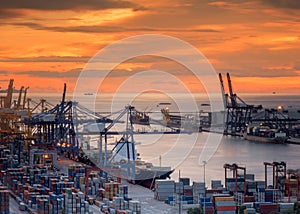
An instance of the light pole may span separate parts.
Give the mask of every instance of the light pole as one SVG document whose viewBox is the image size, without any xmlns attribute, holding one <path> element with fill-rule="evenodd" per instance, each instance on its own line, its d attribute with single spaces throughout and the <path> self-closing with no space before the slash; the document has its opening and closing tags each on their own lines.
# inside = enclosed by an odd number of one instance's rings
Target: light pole
<svg viewBox="0 0 300 214">
<path fill-rule="evenodd" d="M 203 213 L 205 214 L 206 212 L 205 208 L 206 202 L 206 186 L 205 171 L 205 167 L 207 163 L 206 161 L 203 161 L 204 173 L 203 173 L 204 187 L 204 199 L 203 204 L 204 202 Z"/>
</svg>

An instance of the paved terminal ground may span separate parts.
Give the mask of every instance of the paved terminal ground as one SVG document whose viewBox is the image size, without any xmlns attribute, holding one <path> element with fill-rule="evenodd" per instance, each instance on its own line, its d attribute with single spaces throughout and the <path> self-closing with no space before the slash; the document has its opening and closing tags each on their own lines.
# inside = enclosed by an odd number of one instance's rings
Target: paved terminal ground
<svg viewBox="0 0 300 214">
<path fill-rule="evenodd" d="M 178 211 L 178 207 L 173 207 L 161 201 L 158 201 L 154 199 L 154 193 L 150 190 L 145 188 L 138 185 L 135 185 L 128 183 L 128 191 L 129 197 L 133 199 L 133 200 L 137 200 L 141 202 L 141 208 L 142 214 L 172 214 L 179 213 Z M 182 214 L 186 214 L 186 211 L 183 211 Z"/>
<path fill-rule="evenodd" d="M 10 196 L 9 206 L 10 214 L 11 214 L 27 213 L 28 214 L 28 212 L 26 211 L 20 211 L 19 208 L 19 204 L 11 197 Z"/>
<path fill-rule="evenodd" d="M 158 201 L 154 199 L 154 195 L 153 191 L 150 190 L 145 188 L 138 185 L 134 185 L 126 182 L 127 181 L 123 181 L 125 185 L 128 185 L 128 191 L 129 197 L 133 199 L 134 200 L 140 201 L 141 203 L 142 214 L 172 214 L 179 213 L 178 208 L 179 207 L 173 207 L 164 203 L 165 202 Z M 58 168 L 60 169 L 61 173 L 67 174 L 68 166 L 75 163 L 76 165 L 76 162 L 66 159 L 61 159 L 63 160 L 58 161 Z M 99 213 L 100 208 L 94 205 L 90 206 L 91 210 L 95 213 Z M 187 211 L 183 211 L 180 213 L 185 214 L 186 212 Z"/>
</svg>

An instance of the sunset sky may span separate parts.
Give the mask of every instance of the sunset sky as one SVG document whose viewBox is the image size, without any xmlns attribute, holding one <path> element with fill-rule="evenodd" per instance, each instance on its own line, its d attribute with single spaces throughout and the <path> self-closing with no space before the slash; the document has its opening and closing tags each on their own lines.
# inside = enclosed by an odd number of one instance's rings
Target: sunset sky
<svg viewBox="0 0 300 214">
<path fill-rule="evenodd" d="M 23 0 L 0 1 L 0 29 L 1 33 L 0 54 L 0 88 L 6 88 L 9 79 L 14 78 L 16 89 L 22 85 L 30 87 L 30 92 L 61 92 L 64 81 L 68 84 L 70 92 L 74 88 L 76 80 L 80 72 L 90 58 L 106 45 L 129 36 L 144 34 L 160 34 L 174 36 L 191 44 L 201 51 L 210 61 L 218 73 L 231 73 L 235 91 L 242 93 L 252 92 L 270 93 L 274 91 L 281 93 L 300 93 L 300 0 L 228 0 L 224 1 L 202 0 L 165 0 L 157 1 L 137 0 L 133 1 L 127 0 L 122 1 L 112 0 L 53 0 L 49 1 Z M 103 91 L 110 92 L 133 72 L 147 69 L 176 70 L 178 75 L 185 81 L 193 92 L 198 92 L 203 89 L 197 85 L 194 77 L 181 66 L 166 59 L 147 60 L 141 57 L 119 65 L 114 71 L 119 75 L 111 75 L 104 86 Z M 168 87 L 175 87 L 170 83 L 161 81 Z"/>
</svg>

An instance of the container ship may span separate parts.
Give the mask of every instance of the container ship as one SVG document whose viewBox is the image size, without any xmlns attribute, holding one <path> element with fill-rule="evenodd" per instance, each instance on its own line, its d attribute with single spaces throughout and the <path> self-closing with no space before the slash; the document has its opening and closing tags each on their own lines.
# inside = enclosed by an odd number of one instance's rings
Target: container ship
<svg viewBox="0 0 300 214">
<path fill-rule="evenodd" d="M 128 180 L 132 183 L 140 185 L 147 188 L 152 189 L 154 186 L 156 180 L 159 179 L 170 179 L 171 175 L 174 171 L 174 168 L 172 171 L 171 167 L 169 167 L 153 166 L 152 163 L 148 163 L 141 161 L 136 161 L 136 172 L 134 180 Z"/>
<path fill-rule="evenodd" d="M 169 166 L 156 166 L 149 162 L 145 161 L 141 159 L 139 154 L 135 148 L 135 143 L 130 142 L 121 138 L 116 144 L 112 152 L 108 152 L 111 154 L 109 158 L 110 167 L 115 167 L 121 169 L 121 178 L 125 179 L 134 184 L 137 184 L 150 189 L 154 188 L 155 180 L 160 179 L 171 179 L 171 174 L 175 171 Z"/>
<path fill-rule="evenodd" d="M 260 126 L 262 127 L 249 127 L 247 128 L 247 132 L 244 133 L 244 139 L 251 141 L 267 143 L 282 144 L 286 143 L 288 138 L 285 132 L 282 132 L 275 129 L 271 129 L 268 127 Z"/>
</svg>

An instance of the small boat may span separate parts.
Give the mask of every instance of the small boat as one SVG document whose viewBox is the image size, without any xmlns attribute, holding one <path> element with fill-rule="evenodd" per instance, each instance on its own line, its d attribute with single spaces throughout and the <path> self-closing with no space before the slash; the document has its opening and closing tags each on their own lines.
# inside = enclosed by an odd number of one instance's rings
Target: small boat
<svg viewBox="0 0 300 214">
<path fill-rule="evenodd" d="M 210 106 L 210 104 L 208 103 L 202 103 L 201 106 Z"/>
<path fill-rule="evenodd" d="M 150 124 L 149 116 L 144 112 L 134 111 L 130 116 L 131 120 L 133 124 L 145 125 L 149 126 Z"/>
<path fill-rule="evenodd" d="M 281 144 L 285 144 L 288 138 L 285 132 L 282 132 L 275 129 L 270 129 L 269 127 L 265 127 L 261 126 L 262 127 L 248 127 L 246 132 L 243 135 L 244 139 L 251 141 L 267 143 Z"/>
<path fill-rule="evenodd" d="M 83 94 L 87 96 L 95 95 L 93 93 L 88 92 L 86 93 Z"/>
</svg>

